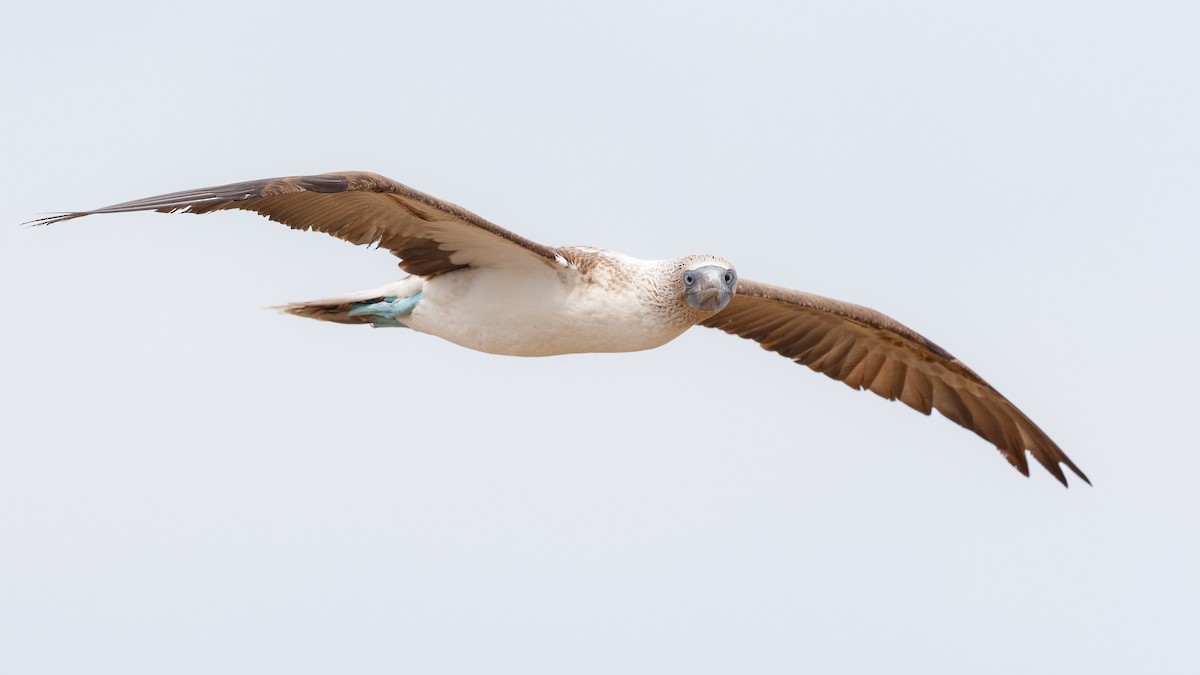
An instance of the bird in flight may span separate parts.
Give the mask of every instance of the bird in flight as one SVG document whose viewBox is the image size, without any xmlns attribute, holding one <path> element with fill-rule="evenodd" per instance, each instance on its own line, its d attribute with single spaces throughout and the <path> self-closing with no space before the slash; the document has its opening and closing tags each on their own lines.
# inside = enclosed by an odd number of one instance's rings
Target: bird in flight
<svg viewBox="0 0 1200 675">
<path fill-rule="evenodd" d="M 542 356 L 571 353 L 638 351 L 662 346 L 697 324 L 743 337 L 851 387 L 899 401 L 927 415 L 934 409 L 993 444 L 1018 471 L 1029 476 L 1026 450 L 1063 485 L 1068 485 L 1061 463 L 1089 484 L 1087 477 L 1037 425 L 983 379 L 941 347 L 889 317 L 865 307 L 741 278 L 728 260 L 712 255 L 690 255 L 670 260 L 643 260 L 600 248 L 539 245 L 461 208 L 371 172 L 347 172 L 249 181 L 156 196 L 89 211 L 72 212 L 33 221 L 42 226 L 93 214 L 144 211 L 203 213 L 231 209 L 253 211 L 295 229 L 323 232 L 358 245 L 376 245 L 396 254 L 407 277 L 378 289 L 280 307 L 288 313 L 331 322 L 411 328 L 478 351 L 507 355 Z"/>
</svg>

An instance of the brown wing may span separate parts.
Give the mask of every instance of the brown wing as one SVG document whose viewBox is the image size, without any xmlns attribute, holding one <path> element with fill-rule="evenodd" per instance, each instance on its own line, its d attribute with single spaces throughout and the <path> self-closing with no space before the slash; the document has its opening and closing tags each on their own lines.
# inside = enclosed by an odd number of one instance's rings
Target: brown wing
<svg viewBox="0 0 1200 675">
<path fill-rule="evenodd" d="M 1065 464 L 1089 485 L 1087 477 L 1041 429 L 989 384 L 939 346 L 883 314 L 870 309 L 806 293 L 741 279 L 737 284 L 736 294 L 725 309 L 701 323 L 759 342 L 763 348 L 774 351 L 857 389 L 867 389 L 890 400 L 898 399 L 926 415 L 933 409 L 994 444 L 1016 469 L 1029 476 L 1026 450 L 1065 486 L 1067 482 L 1059 463 Z"/>
<path fill-rule="evenodd" d="M 355 244 L 376 244 L 402 258 L 401 267 L 409 273 L 428 276 L 466 267 L 493 267 L 555 261 L 555 250 L 518 236 L 454 204 L 443 201 L 376 174 L 365 172 L 347 172 L 249 181 L 156 196 L 89 211 L 74 212 L 33 221 L 40 226 L 93 214 L 144 211 L 206 213 L 217 210 L 238 209 L 253 211 L 295 229 L 321 231 Z"/>
</svg>

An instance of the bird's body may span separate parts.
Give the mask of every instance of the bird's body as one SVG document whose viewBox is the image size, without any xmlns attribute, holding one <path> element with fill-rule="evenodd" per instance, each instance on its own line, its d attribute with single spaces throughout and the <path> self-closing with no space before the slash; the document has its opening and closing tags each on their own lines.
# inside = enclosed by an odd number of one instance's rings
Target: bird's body
<svg viewBox="0 0 1200 675">
<path fill-rule="evenodd" d="M 283 311 L 315 318 L 411 328 L 477 351 L 511 356 L 548 356 L 574 353 L 638 351 L 660 347 L 690 329 L 702 315 L 680 307 L 663 311 L 674 300 L 665 292 L 677 267 L 688 265 L 682 261 L 642 260 L 599 249 L 579 247 L 560 247 L 561 258 L 555 266 L 532 264 L 520 269 L 496 268 L 461 268 L 430 277 L 414 275 L 381 288 L 340 297 L 283 306 Z M 709 256 L 690 256 L 691 265 L 720 260 Z M 402 314 L 391 316 L 391 307 L 403 307 Z"/>
<path fill-rule="evenodd" d="M 657 272 L 659 266 L 650 262 L 596 252 L 588 254 L 601 262 L 586 275 L 568 261 L 557 269 L 544 266 L 537 271 L 491 270 L 459 270 L 428 280 L 422 302 L 414 309 L 409 326 L 466 347 L 490 353 L 520 356 L 542 356 L 587 352 L 617 352 L 642 350 L 661 346 L 684 332 L 691 324 L 663 320 L 650 304 L 654 289 L 638 281 Z"/>
<path fill-rule="evenodd" d="M 244 182 L 147 198 L 92 211 L 69 213 L 37 221 L 43 225 L 92 214 L 152 210 L 202 213 L 226 209 L 248 209 L 300 230 L 319 230 L 356 244 L 375 244 L 396 254 L 408 276 L 378 289 L 281 307 L 291 314 L 340 323 L 411 328 L 475 350 L 503 355 L 542 356 L 572 353 L 638 351 L 663 346 L 696 324 L 711 327 L 757 341 L 760 345 L 858 389 L 866 389 L 927 414 L 935 409 L 994 444 L 1015 468 L 1028 475 L 1027 451 L 1065 485 L 1061 462 L 1086 481 L 1086 477 L 1044 432 L 979 376 L 931 341 L 875 310 L 739 278 L 732 264 L 719 256 L 691 255 L 669 260 L 643 260 L 593 247 L 546 247 L 497 226 L 468 211 L 375 174 L 350 172 Z"/>
</svg>

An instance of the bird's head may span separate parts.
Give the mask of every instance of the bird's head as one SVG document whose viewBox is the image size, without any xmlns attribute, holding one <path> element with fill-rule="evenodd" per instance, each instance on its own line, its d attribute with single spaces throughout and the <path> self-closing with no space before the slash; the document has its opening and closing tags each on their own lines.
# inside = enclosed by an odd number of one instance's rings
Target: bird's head
<svg viewBox="0 0 1200 675">
<path fill-rule="evenodd" d="M 704 255 L 693 255 L 681 259 L 677 268 L 677 282 L 687 303 L 696 310 L 706 313 L 714 313 L 724 308 L 734 295 L 737 282 L 737 274 L 731 263 L 720 257 Z"/>
</svg>

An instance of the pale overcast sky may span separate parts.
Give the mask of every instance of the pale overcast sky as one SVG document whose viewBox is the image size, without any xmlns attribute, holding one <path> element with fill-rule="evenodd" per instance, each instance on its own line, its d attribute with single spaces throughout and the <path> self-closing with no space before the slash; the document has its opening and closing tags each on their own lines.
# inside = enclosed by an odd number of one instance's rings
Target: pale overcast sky
<svg viewBox="0 0 1200 675">
<path fill-rule="evenodd" d="M 1196 497 L 1200 182 L 1200 10 L 1191 2 L 485 3 L 18 3 L 0 25 L 3 78 L 0 249 L 0 671 L 7 673 L 1200 673 L 1200 498 Z M 526 359 L 477 354 L 411 331 L 341 326 L 281 316 L 262 307 L 380 285 L 399 276 L 393 257 L 242 214 L 101 216 L 38 230 L 17 225 L 38 215 L 236 180 L 345 169 L 373 170 L 462 205 L 543 244 L 596 244 L 648 259 L 704 252 L 727 256 L 745 277 L 872 305 L 957 354 L 1038 422 L 1094 480 L 1065 490 L 1039 468 L 1026 480 L 983 440 L 949 422 L 848 388 L 734 337 L 699 328 L 656 352 Z M 716 390 L 718 404 L 697 419 L 695 396 Z"/>
</svg>

